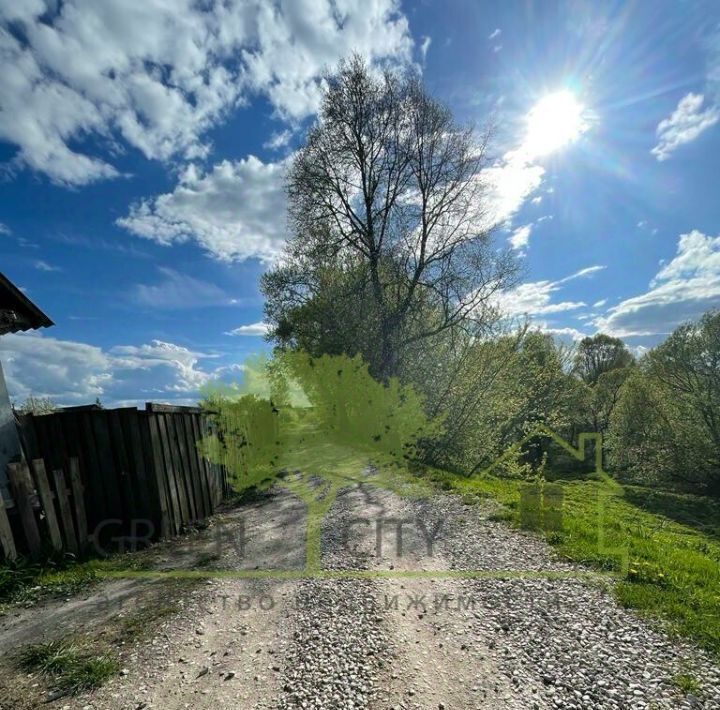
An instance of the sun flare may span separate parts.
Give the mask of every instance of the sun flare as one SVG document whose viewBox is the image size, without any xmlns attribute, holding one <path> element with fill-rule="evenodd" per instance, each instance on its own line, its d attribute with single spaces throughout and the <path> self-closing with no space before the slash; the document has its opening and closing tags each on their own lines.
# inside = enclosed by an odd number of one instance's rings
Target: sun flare
<svg viewBox="0 0 720 710">
<path fill-rule="evenodd" d="M 560 90 L 546 95 L 539 100 L 527 115 L 527 131 L 524 144 L 526 149 L 531 155 L 538 156 L 546 155 L 562 148 L 576 141 L 579 137 L 588 127 L 584 108 L 572 91 L 568 90 Z"/>
</svg>

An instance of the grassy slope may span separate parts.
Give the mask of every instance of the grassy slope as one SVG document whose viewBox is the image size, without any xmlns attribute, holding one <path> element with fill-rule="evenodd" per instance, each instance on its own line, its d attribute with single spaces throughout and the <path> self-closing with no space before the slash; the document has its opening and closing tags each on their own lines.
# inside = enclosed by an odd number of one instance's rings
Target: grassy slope
<svg viewBox="0 0 720 710">
<path fill-rule="evenodd" d="M 597 481 L 565 481 L 560 483 L 564 490 L 563 523 L 561 532 L 547 532 L 546 537 L 559 553 L 571 560 L 604 570 L 616 572 L 618 576 L 615 592 L 621 604 L 663 620 L 673 632 L 689 637 L 705 648 L 720 656 L 720 507 L 716 502 L 697 497 L 655 492 L 635 487 L 613 487 Z M 488 477 L 469 478 L 434 470 L 431 477 L 443 487 L 462 493 L 493 497 L 507 507 L 509 520 L 518 525 L 521 481 Z M 627 550 L 627 566 L 623 564 L 622 555 L 615 550 Z"/>
</svg>

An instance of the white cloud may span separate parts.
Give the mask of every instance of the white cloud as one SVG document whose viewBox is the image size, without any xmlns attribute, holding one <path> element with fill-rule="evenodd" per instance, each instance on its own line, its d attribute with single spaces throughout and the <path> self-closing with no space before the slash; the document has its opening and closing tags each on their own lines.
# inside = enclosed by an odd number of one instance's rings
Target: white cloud
<svg viewBox="0 0 720 710">
<path fill-rule="evenodd" d="M 525 249 L 528 245 L 532 229 L 532 224 L 527 224 L 515 229 L 508 240 L 514 250 L 521 251 Z"/>
<path fill-rule="evenodd" d="M 138 235 L 165 245 L 194 240 L 214 258 L 224 261 L 237 261 L 253 257 L 269 261 L 278 254 L 285 238 L 286 200 L 283 184 L 285 162 L 264 163 L 254 156 L 238 161 L 222 161 L 205 174 L 194 166 L 186 170 L 174 191 L 133 205 L 128 216 L 118 220 L 118 224 Z"/>
<path fill-rule="evenodd" d="M 116 346 L 110 350 L 111 363 L 115 379 L 132 378 L 133 386 L 143 386 L 137 381 L 144 379 L 146 384 L 145 392 L 173 392 L 186 393 L 196 391 L 211 379 L 211 374 L 197 367 L 200 359 L 213 356 L 192 351 L 182 346 L 154 339 L 150 344 L 139 346 Z M 147 374 L 146 378 L 140 377 L 142 373 Z"/>
<path fill-rule="evenodd" d="M 131 294 L 132 299 L 141 305 L 159 309 L 182 309 L 200 307 L 212 305 L 225 305 L 232 304 L 233 300 L 220 288 L 216 285 L 181 273 L 166 267 L 159 267 L 159 271 L 164 278 L 159 282 L 154 284 L 136 284 Z"/>
<path fill-rule="evenodd" d="M 658 144 L 650 151 L 660 161 L 667 160 L 674 151 L 679 147 L 694 140 L 706 130 L 717 123 L 720 118 L 720 112 L 716 106 L 711 105 L 703 110 L 704 96 L 700 94 L 689 93 L 679 100 L 677 107 L 669 118 L 662 120 L 658 125 L 656 132 L 658 139 Z"/>
<path fill-rule="evenodd" d="M 212 354 L 196 352 L 182 346 L 158 340 L 139 346 L 118 346 L 106 350 L 84 343 L 57 339 L 39 333 L 9 334 L 0 338 L 0 356 L 11 396 L 20 403 L 29 395 L 48 396 L 61 405 L 92 403 L 98 396 L 106 406 L 125 401 L 197 401 L 199 394 L 198 389 L 211 380 L 222 377 L 237 379 L 241 366 L 235 364 L 209 368 L 201 366 L 202 361 L 214 358 Z"/>
<path fill-rule="evenodd" d="M 257 322 L 255 323 L 241 326 L 225 333 L 226 335 L 241 336 L 263 336 L 267 334 L 269 326 L 266 322 Z"/>
<path fill-rule="evenodd" d="M 496 28 L 488 37 L 489 40 L 493 40 L 500 36 L 502 32 L 500 28 Z"/>
<path fill-rule="evenodd" d="M 273 132 L 268 140 L 263 145 L 263 147 L 273 150 L 278 150 L 287 146 L 292 138 L 293 132 L 288 129 L 277 132 Z"/>
<path fill-rule="evenodd" d="M 50 264 L 48 262 L 41 260 L 36 260 L 34 263 L 34 267 L 38 270 L 46 272 L 58 272 L 62 270 L 61 268 Z"/>
<path fill-rule="evenodd" d="M 525 162 L 508 153 L 503 160 L 482 171 L 482 177 L 488 189 L 487 199 L 490 207 L 488 217 L 491 222 L 500 223 L 511 219 L 532 193 L 540 187 L 545 171 L 543 167 Z"/>
<path fill-rule="evenodd" d="M 535 196 L 537 197 L 532 198 L 531 203 L 535 205 L 539 205 L 542 201 L 542 196 Z"/>
<path fill-rule="evenodd" d="M 720 236 L 712 237 L 696 230 L 680 236 L 676 256 L 660 270 L 650 283 L 648 291 L 640 295 L 625 300 L 608 310 L 607 314 L 596 321 L 597 327 L 602 331 L 621 336 L 661 335 L 670 333 L 683 322 L 696 319 L 709 309 L 720 307 Z"/>
<path fill-rule="evenodd" d="M 4 223 L 0 222 L 0 234 L 7 235 L 11 235 L 12 233 L 11 229 L 6 225 Z"/>
<path fill-rule="evenodd" d="M 67 403 L 93 402 L 96 397 L 103 395 L 112 378 L 109 356 L 99 348 L 82 343 L 58 340 L 34 334 L 8 334 L 0 337 L 0 356 L 10 395 L 21 400 L 32 394 L 40 396 L 51 396 Z"/>
<path fill-rule="evenodd" d="M 566 341 L 577 342 L 588 336 L 587 334 L 582 332 L 577 329 L 570 327 L 551 327 L 546 324 L 540 324 L 539 328 L 544 332 L 552 335 L 556 338 L 564 342 Z"/>
<path fill-rule="evenodd" d="M 429 48 L 430 48 L 432 41 L 431 36 L 423 36 L 421 40 L 420 49 L 421 58 L 423 63 L 425 62 Z"/>
<path fill-rule="evenodd" d="M 572 280 L 585 277 L 595 273 L 606 267 L 598 265 L 584 268 L 568 276 L 556 281 L 545 280 L 524 283 L 513 289 L 500 293 L 495 304 L 508 316 L 527 316 L 544 315 L 563 312 L 585 307 L 587 303 L 580 301 L 569 301 L 553 302 L 553 296 L 562 289 L 563 285 Z"/>
<path fill-rule="evenodd" d="M 597 301 L 591 306 L 594 308 L 600 308 L 606 304 L 607 303 L 607 299 L 602 299 Z"/>
<path fill-rule="evenodd" d="M 202 3 L 191 0 L 103 0 L 67 0 L 61 3 L 0 1 L 0 94 L 4 98 L 0 119 L 0 138 L 18 147 L 17 163 L 47 174 L 54 182 L 77 185 L 117 176 L 119 171 L 105 159 L 82 149 L 85 137 L 98 138 L 113 150 L 123 150 L 119 138 L 151 159 L 166 160 L 175 156 L 192 160 L 207 155 L 206 132 L 255 94 L 265 95 L 278 116 L 295 121 L 315 112 L 321 97 L 322 72 L 355 49 L 375 62 L 409 62 L 413 45 L 406 19 L 397 0 L 291 1 L 231 0 L 221 3 Z"/>
</svg>

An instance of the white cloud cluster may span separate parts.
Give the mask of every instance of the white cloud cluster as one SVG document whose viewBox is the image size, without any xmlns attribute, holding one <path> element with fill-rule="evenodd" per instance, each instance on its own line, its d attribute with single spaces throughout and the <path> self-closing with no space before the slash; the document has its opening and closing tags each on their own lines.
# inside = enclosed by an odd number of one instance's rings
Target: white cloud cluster
<svg viewBox="0 0 720 710">
<path fill-rule="evenodd" d="M 533 225 L 531 224 L 526 224 L 514 230 L 508 240 L 512 248 L 517 251 L 523 252 L 528 245 Z"/>
<path fill-rule="evenodd" d="M 703 109 L 704 96 L 700 94 L 689 93 L 679 100 L 677 107 L 671 115 L 659 123 L 656 132 L 659 143 L 650 151 L 660 161 L 667 160 L 674 151 L 681 146 L 694 140 L 706 130 L 716 124 L 720 118 L 720 111 L 717 106 L 710 105 Z"/>
<path fill-rule="evenodd" d="M 142 201 L 132 206 L 129 215 L 118 220 L 118 224 L 138 235 L 166 245 L 194 239 L 208 254 L 221 261 L 232 261 L 255 257 L 270 260 L 278 254 L 285 237 L 286 199 L 283 184 L 286 162 L 264 163 L 253 155 L 241 161 L 222 161 L 205 174 L 193 165 L 185 171 L 173 192 Z"/>
<path fill-rule="evenodd" d="M 544 280 L 524 283 L 513 289 L 500 293 L 497 301 L 497 305 L 501 311 L 510 316 L 536 316 L 563 312 L 585 307 L 587 303 L 580 301 L 569 301 L 553 302 L 553 295 L 561 290 L 563 285 L 572 280 L 588 276 L 604 269 L 604 266 L 596 265 L 584 268 L 568 276 L 556 281 Z"/>
<path fill-rule="evenodd" d="M 488 217 L 491 222 L 495 224 L 509 221 L 522 206 L 531 194 L 541 186 L 545 170 L 543 166 L 527 161 L 515 152 L 511 152 L 506 154 L 502 160 L 482 171 L 482 177 L 488 189 L 488 200 L 490 207 Z"/>
<path fill-rule="evenodd" d="M 46 396 L 63 405 L 90 403 L 98 397 L 106 404 L 131 401 L 172 401 L 198 399 L 198 389 L 211 380 L 223 376 L 238 377 L 239 365 L 204 368 L 200 361 L 214 358 L 212 354 L 196 352 L 182 346 L 158 340 L 139 346 L 118 346 L 105 350 L 88 344 L 52 338 L 38 333 L 24 334 L 9 334 L 0 338 L 0 356 L 11 396 L 21 403 L 28 395 Z"/>
<path fill-rule="evenodd" d="M 596 321 L 597 328 L 620 337 L 658 335 L 668 334 L 684 322 L 696 319 L 707 310 L 720 307 L 720 236 L 711 237 L 697 230 L 692 231 L 679 237 L 676 256 L 660 270 L 651 282 L 649 290 L 643 294 L 625 300 L 610 309 L 606 315 Z"/>
<path fill-rule="evenodd" d="M 0 56 L 4 70 L 0 74 L 0 138 L 18 147 L 17 162 L 45 174 L 58 183 L 78 185 L 119 175 L 107 159 L 78 148 L 86 137 L 101 138 L 112 151 L 123 150 L 123 142 L 142 152 L 147 158 L 165 160 L 177 156 L 190 160 L 205 156 L 209 148 L 202 136 L 231 110 L 256 93 L 266 96 L 278 116 L 295 121 L 315 111 L 321 94 L 322 71 L 352 51 L 360 51 L 372 61 L 409 61 L 413 43 L 398 0 L 302 0 L 227 0 L 218 4 L 185 0 L 66 0 L 62 3 L 45 0 L 0 0 Z"/>
<path fill-rule="evenodd" d="M 269 329 L 269 325 L 264 322 L 256 322 L 256 323 L 240 326 L 230 331 L 226 332 L 226 335 L 241 336 L 262 336 L 266 335 Z"/>
</svg>

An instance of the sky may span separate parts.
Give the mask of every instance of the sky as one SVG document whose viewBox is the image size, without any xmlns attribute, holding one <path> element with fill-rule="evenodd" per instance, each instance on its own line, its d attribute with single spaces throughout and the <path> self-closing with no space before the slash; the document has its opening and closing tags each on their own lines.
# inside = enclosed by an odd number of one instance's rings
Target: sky
<svg viewBox="0 0 720 710">
<path fill-rule="evenodd" d="M 482 174 L 497 225 L 495 244 L 513 249 L 522 265 L 522 283 L 499 298 L 506 311 L 564 339 L 576 339 L 601 331 L 622 337 L 637 353 L 659 342 L 678 325 L 720 305 L 720 4 L 715 0 L 657 0 L 641 2 L 527 0 L 414 2 L 394 0 L 172 0 L 0 0 L 0 269 L 56 322 L 49 330 L 0 337 L 0 358 L 11 395 L 18 403 L 31 394 L 66 404 L 132 405 L 146 401 L 193 402 L 208 381 L 241 379 L 245 359 L 271 347 L 265 340 L 259 277 L 279 257 L 287 233 L 282 175 L 320 106 L 323 72 L 354 51 L 375 65 L 419 70 L 430 92 L 450 106 L 459 122 L 494 130 L 490 161 Z"/>
</svg>

